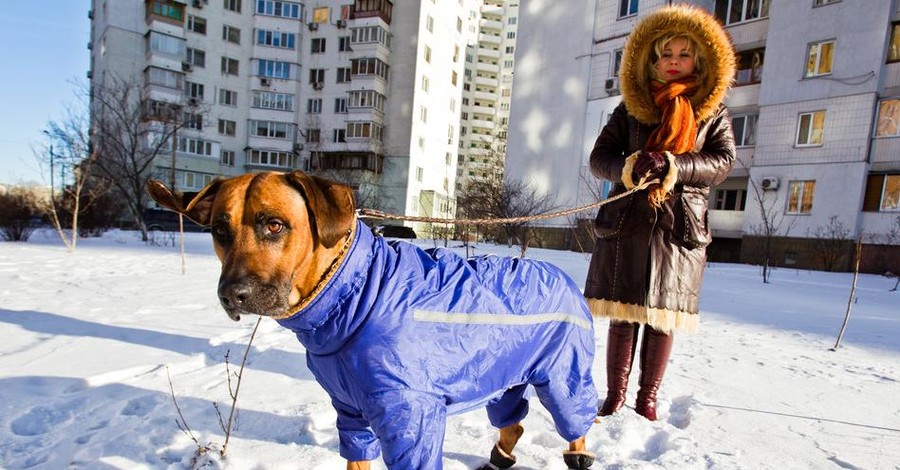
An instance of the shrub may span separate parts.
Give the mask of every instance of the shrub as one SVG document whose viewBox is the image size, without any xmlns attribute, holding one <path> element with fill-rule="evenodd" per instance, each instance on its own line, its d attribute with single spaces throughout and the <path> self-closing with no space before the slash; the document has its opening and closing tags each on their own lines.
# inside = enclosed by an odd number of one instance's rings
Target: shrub
<svg viewBox="0 0 900 470">
<path fill-rule="evenodd" d="M 0 237 L 7 241 L 27 241 L 36 227 L 41 223 L 44 201 L 35 188 L 18 186 L 10 188 L 6 193 L 0 195 Z"/>
</svg>

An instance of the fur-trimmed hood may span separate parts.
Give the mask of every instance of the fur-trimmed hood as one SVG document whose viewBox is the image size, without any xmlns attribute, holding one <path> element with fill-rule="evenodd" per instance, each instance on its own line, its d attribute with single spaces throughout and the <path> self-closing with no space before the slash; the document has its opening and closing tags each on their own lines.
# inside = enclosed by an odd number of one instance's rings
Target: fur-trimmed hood
<svg viewBox="0 0 900 470">
<path fill-rule="evenodd" d="M 730 38 L 715 18 L 703 9 L 688 5 L 676 5 L 662 8 L 651 13 L 641 20 L 630 34 L 624 49 L 619 78 L 624 102 L 629 113 L 642 123 L 650 125 L 657 124 L 660 119 L 660 111 L 653 101 L 649 88 L 650 77 L 647 66 L 653 54 L 653 44 L 660 36 L 672 33 L 689 37 L 701 49 L 700 54 L 706 59 L 702 66 L 706 70 L 696 91 L 690 98 L 697 121 L 703 121 L 711 117 L 722 102 L 734 79 L 736 58 Z"/>
</svg>

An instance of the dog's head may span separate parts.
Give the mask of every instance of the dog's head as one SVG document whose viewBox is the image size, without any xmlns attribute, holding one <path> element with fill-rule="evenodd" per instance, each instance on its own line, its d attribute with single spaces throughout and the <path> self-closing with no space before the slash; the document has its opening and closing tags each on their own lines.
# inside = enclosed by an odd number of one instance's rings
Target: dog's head
<svg viewBox="0 0 900 470">
<path fill-rule="evenodd" d="M 312 291 L 338 255 L 354 224 L 353 192 L 349 187 L 298 171 L 290 173 L 270 173 L 249 174 L 227 179 L 217 179 L 197 193 L 174 192 L 157 180 L 147 182 L 147 191 L 161 205 L 184 215 L 198 224 L 210 227 L 216 254 L 223 265 L 218 287 L 219 300 L 231 319 L 237 321 L 243 313 L 283 318 L 292 314 Z"/>
</svg>

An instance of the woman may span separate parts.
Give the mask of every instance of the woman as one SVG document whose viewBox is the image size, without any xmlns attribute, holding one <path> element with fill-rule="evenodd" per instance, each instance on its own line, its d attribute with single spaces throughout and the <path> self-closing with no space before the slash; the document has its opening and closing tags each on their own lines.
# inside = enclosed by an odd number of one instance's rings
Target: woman
<svg viewBox="0 0 900 470">
<path fill-rule="evenodd" d="M 675 330 L 696 330 L 698 323 L 698 299 L 706 257 L 704 248 L 711 242 L 707 211 L 708 188 L 725 180 L 736 157 L 729 115 L 722 104 L 735 72 L 735 56 L 730 40 L 716 20 L 703 9 L 681 5 L 662 8 L 640 20 L 625 45 L 620 74 L 623 102 L 615 110 L 596 141 L 589 160 L 594 175 L 617 183 L 611 196 L 628 190 L 643 178 L 660 181 L 649 188 L 600 208 L 593 227 L 597 237 L 584 290 L 594 316 L 610 318 L 607 348 L 607 395 L 598 414 L 605 417 L 622 408 L 637 344 L 640 326 L 644 325 L 641 343 L 639 389 L 634 410 L 649 420 L 656 420 L 656 399 L 673 344 Z"/>
</svg>

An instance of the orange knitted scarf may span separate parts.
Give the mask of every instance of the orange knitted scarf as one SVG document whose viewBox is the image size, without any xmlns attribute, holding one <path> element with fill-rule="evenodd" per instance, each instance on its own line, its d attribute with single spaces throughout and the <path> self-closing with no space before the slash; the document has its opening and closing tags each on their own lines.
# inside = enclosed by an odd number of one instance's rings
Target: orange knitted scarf
<svg viewBox="0 0 900 470">
<path fill-rule="evenodd" d="M 683 78 L 663 83 L 653 80 L 650 85 L 654 101 L 661 111 L 660 124 L 651 134 L 646 144 L 645 151 L 659 152 L 666 151 L 676 155 L 692 150 L 696 140 L 698 128 L 691 102 L 688 97 L 697 87 L 697 76 L 691 75 Z M 667 198 L 666 190 L 660 185 L 655 185 L 649 191 L 648 197 L 654 206 L 659 207 Z"/>
</svg>

